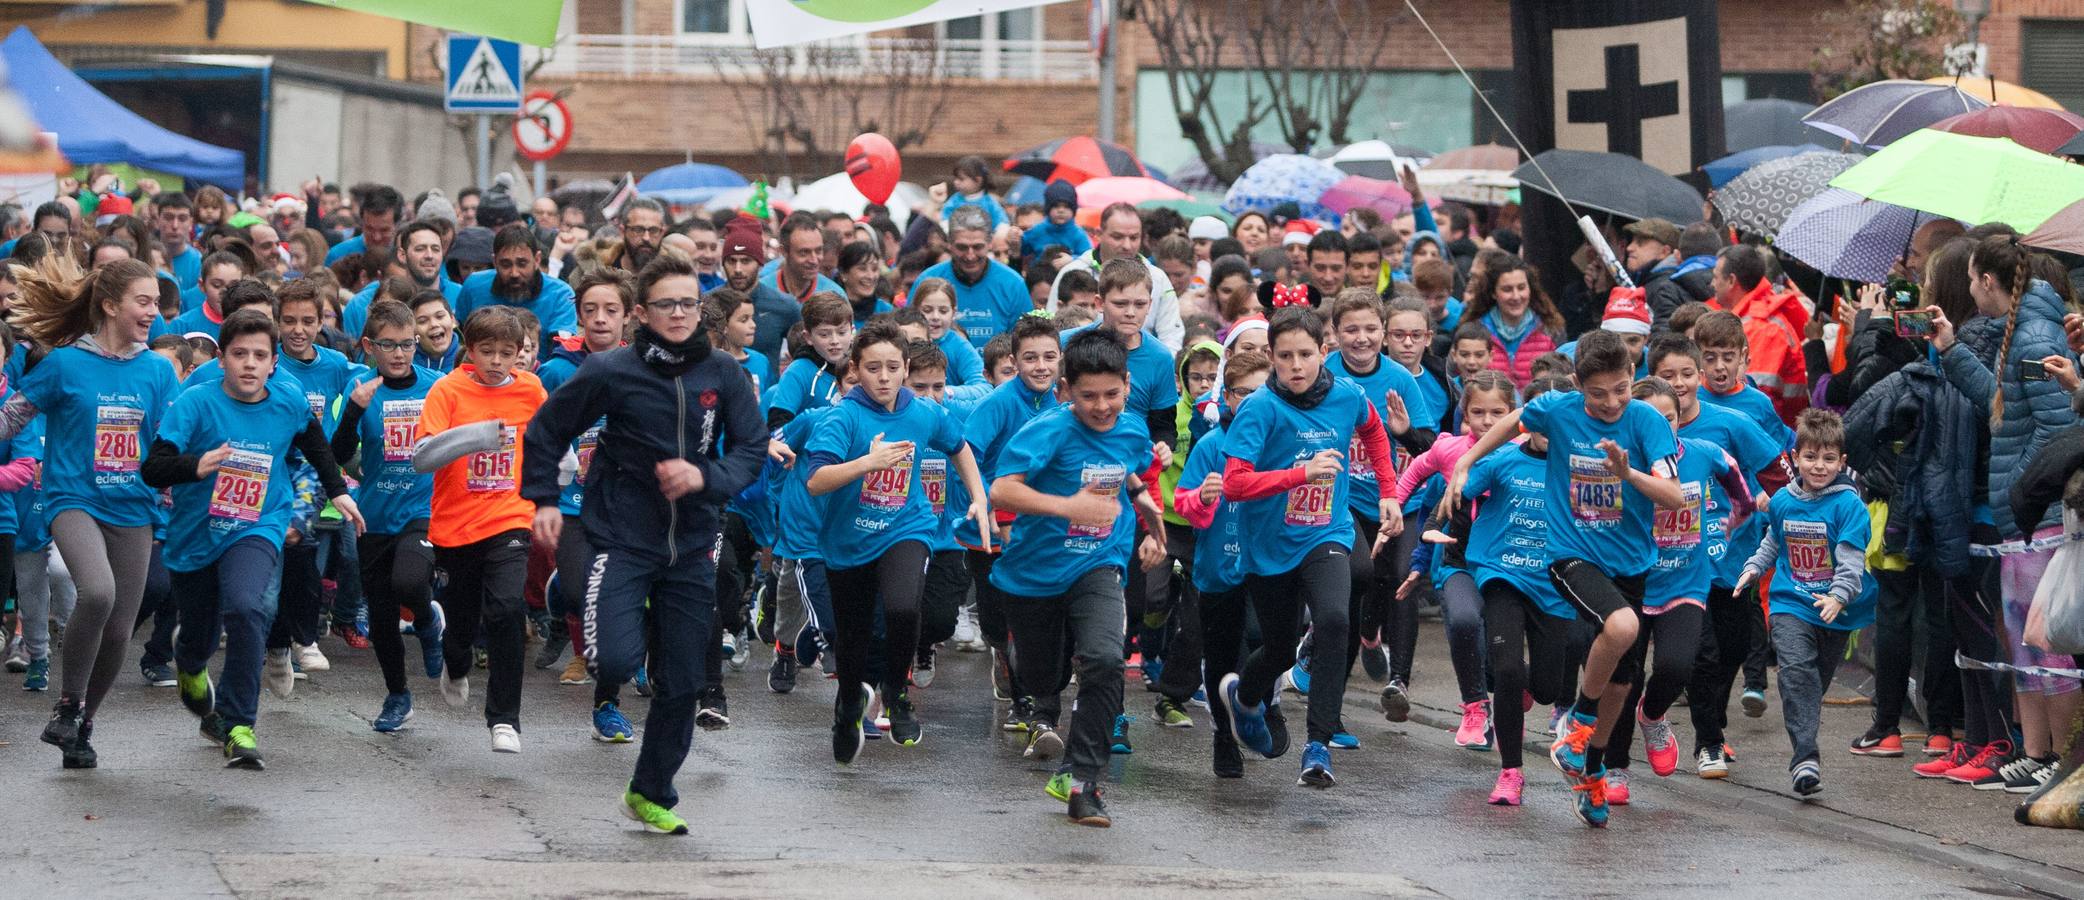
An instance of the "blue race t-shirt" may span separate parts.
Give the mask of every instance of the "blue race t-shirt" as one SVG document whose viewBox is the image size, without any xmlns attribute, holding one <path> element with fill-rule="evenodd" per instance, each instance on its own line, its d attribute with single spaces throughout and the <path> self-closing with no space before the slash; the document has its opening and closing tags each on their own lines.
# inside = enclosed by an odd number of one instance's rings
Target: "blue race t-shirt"
<svg viewBox="0 0 2084 900">
<path fill-rule="evenodd" d="M 1129 481 L 1151 465 L 1152 444 L 1145 421 L 1124 411 L 1106 432 L 1098 432 L 1085 425 L 1067 405 L 1045 411 L 1023 426 L 998 460 L 998 477 L 1021 475 L 1028 487 L 1044 494 L 1067 498 L 1088 487 L 1118 500 L 1118 511 L 1113 523 L 1096 526 L 1075 525 L 1060 516 L 1017 515 L 1012 525 L 1000 560 L 992 569 L 990 580 L 996 588 L 1020 597 L 1053 597 L 1067 592 L 1078 580 L 1094 570 L 1112 566 L 1124 571 L 1131 562 L 1137 528 Z"/>
<path fill-rule="evenodd" d="M 938 527 L 926 491 L 922 489 L 922 455 L 915 450 L 909 465 L 871 471 L 828 496 L 832 499 L 821 532 L 820 545 L 829 566 L 839 569 L 852 568 L 874 561 L 899 542 L 913 540 L 928 543 Z M 853 460 L 867 454 L 879 434 L 884 442 L 912 441 L 916 448 L 933 448 L 945 454 L 958 452 L 964 447 L 960 426 L 946 409 L 916 397 L 907 389 L 899 388 L 894 411 L 881 408 L 859 387 L 837 405 L 838 412 L 822 421 L 808 444 L 810 455 L 840 461 Z"/>
<path fill-rule="evenodd" d="M 989 261 L 982 277 L 974 284 L 967 284 L 957 277 L 951 261 L 937 264 L 921 273 L 920 278 L 938 278 L 948 281 L 953 287 L 956 297 L 955 323 L 974 346 L 980 348 L 999 333 L 1010 330 L 1017 319 L 1033 310 L 1034 305 L 1023 277 L 1013 269 L 995 261 Z"/>
<path fill-rule="evenodd" d="M 374 303 L 376 294 L 382 285 L 380 281 L 372 281 L 350 299 L 340 314 L 340 331 L 352 340 L 359 341 L 363 336 L 366 329 L 368 310 Z M 450 280 L 445 270 L 437 276 L 438 288 L 450 304 L 454 309 L 460 297 L 461 284 Z"/>
<path fill-rule="evenodd" d="M 1244 460 L 1260 473 L 1300 467 L 1324 449 L 1347 453 L 1357 429 L 1371 417 L 1373 409 L 1356 385 L 1334 379 L 1325 398 L 1310 410 L 1299 409 L 1271 389 L 1256 392 L 1243 401 L 1226 433 L 1225 458 Z M 1289 573 L 1318 545 L 1328 543 L 1350 548 L 1355 533 L 1348 497 L 1349 483 L 1342 473 L 1307 481 L 1279 495 L 1244 502 L 1241 514 L 1244 532 L 1253 538 L 1246 543 L 1244 563 L 1246 574 L 1268 576 Z"/>
<path fill-rule="evenodd" d="M 837 411 L 837 407 L 825 406 L 809 410 L 788 422 L 780 431 L 780 438 L 797 456 L 796 464 L 785 469 L 769 461 L 766 472 L 769 478 L 769 492 L 774 498 L 777 519 L 786 525 L 777 529 L 773 551 L 778 558 L 793 560 L 822 559 L 819 543 L 821 528 L 832 495 L 811 495 L 807 489 L 809 466 L 807 462 L 808 446 L 819 424 Z"/>
<path fill-rule="evenodd" d="M 17 527 L 15 548 L 17 552 L 32 552 L 44 549 L 50 542 L 44 490 L 44 458 L 45 416 L 37 415 L 12 439 L 13 450 L 23 457 L 33 458 L 39 462 L 38 472 L 29 485 L 17 493 L 15 500 Z"/>
<path fill-rule="evenodd" d="M 563 281 L 538 273 L 538 286 L 533 296 L 524 301 L 511 301 L 493 295 L 492 290 L 497 273 L 491 269 L 472 274 L 463 283 L 454 301 L 454 315 L 459 333 L 471 313 L 481 307 L 505 305 L 528 309 L 538 318 L 541 329 L 540 345 L 548 345 L 555 336 L 580 334 L 573 289 Z"/>
<path fill-rule="evenodd" d="M 115 359 L 75 345 L 52 351 L 22 379 L 21 393 L 46 416 L 46 465 L 44 474 L 47 520 L 69 509 L 82 510 L 101 523 L 122 527 L 151 526 L 158 493 L 143 483 L 140 465 L 178 388 L 171 364 L 159 354 L 142 350 L 128 359 Z"/>
<path fill-rule="evenodd" d="M 0 464 L 5 464 L 19 458 L 41 458 L 40 436 L 32 435 L 25 439 L 19 432 L 14 438 L 0 441 Z M 0 535 L 14 535 L 18 528 L 17 502 L 23 492 L 0 492 Z M 0 403 L 4 403 L 10 391 L 0 390 Z M 27 452 L 33 444 L 36 451 L 34 455 Z"/>
<path fill-rule="evenodd" d="M 413 452 L 418 441 L 418 425 L 425 398 L 442 374 L 429 369 L 415 366 L 413 385 L 399 389 L 380 383 L 358 423 L 356 436 L 360 443 L 361 479 L 354 495 L 371 534 L 399 534 L 411 521 L 430 517 L 433 486 L 433 473 L 417 473 L 413 466 Z"/>
<path fill-rule="evenodd" d="M 1730 408 L 1704 402 L 1699 404 L 1697 417 L 1679 427 L 1682 439 L 1699 439 L 1722 449 L 1733 457 L 1747 485 L 1755 494 L 1758 489 L 1756 474 L 1770 466 L 1783 450 L 1777 442 L 1746 416 Z M 1719 483 L 1712 483 L 1709 490 L 1705 528 L 1714 571 L 1712 585 L 1726 589 L 1733 588 L 1747 559 L 1763 537 L 1765 517 L 1755 515 L 1746 519 L 1733 536 L 1727 530 L 1731 504 Z"/>
<path fill-rule="evenodd" d="M 946 382 L 948 388 L 985 381 L 982 357 L 976 348 L 957 327 L 951 327 L 933 342 L 947 359 Z"/>
<path fill-rule="evenodd" d="M 841 398 L 840 377 L 829 367 L 801 357 L 790 362 L 765 398 L 764 407 L 768 410 L 778 409 L 796 416 L 813 409 L 836 404 Z"/>
<path fill-rule="evenodd" d="M 1847 486 L 1835 486 L 1819 496 L 1803 499 L 1789 486 L 1776 491 L 1769 505 L 1769 537 L 1780 545 L 1768 599 L 1771 614 L 1790 614 L 1812 625 L 1844 631 L 1857 631 L 1874 620 L 1877 583 L 1870 573 L 1863 575 L 1861 589 L 1833 623 L 1824 624 L 1812 595 L 1829 593 L 1835 570 L 1835 549 L 1846 544 L 1864 553 L 1871 538 L 1871 520 L 1856 491 Z"/>
<path fill-rule="evenodd" d="M 200 305 L 162 323 L 158 320 L 154 321 L 149 337 L 155 338 L 162 334 L 185 336 L 192 333 L 206 334 L 214 341 L 219 339 L 222 317 L 213 317 L 207 305 Z"/>
<path fill-rule="evenodd" d="M 1145 331 L 1136 347 L 1128 350 L 1128 364 L 1130 376 L 1129 391 L 1125 413 L 1139 417 L 1147 417 L 1152 410 L 1173 408 L 1179 403 L 1177 377 L 1174 371 L 1174 358 L 1155 334 Z M 1099 320 L 1060 333 L 1061 343 L 1067 347 L 1071 339 L 1102 324 Z"/>
<path fill-rule="evenodd" d="M 965 423 L 965 440 L 972 447 L 986 489 L 997 475 L 997 464 L 1007 445 L 1028 422 L 1043 412 L 1060 405 L 1053 388 L 1040 391 L 1031 390 L 1023 379 L 1016 376 L 999 385 L 977 404 Z"/>
<path fill-rule="evenodd" d="M 1508 446 L 1477 461 L 1470 469 L 1462 496 L 1469 501 L 1482 500 L 1473 511 L 1469 542 L 1464 555 L 1478 586 L 1500 579 L 1534 602 L 1543 613 L 1557 618 L 1575 618 L 1575 613 L 1556 591 L 1549 577 L 1549 516 L 1547 512 L 1547 458 L 1533 452 L 1523 442 Z"/>
<path fill-rule="evenodd" d="M 203 255 L 193 244 L 188 244 L 181 253 L 174 256 L 167 262 L 178 287 L 184 290 L 196 287 L 200 280 Z M 329 257 L 328 264 L 334 261 Z"/>
<path fill-rule="evenodd" d="M 1768 395 L 1747 383 L 1731 394 L 1719 394 L 1711 390 L 1704 384 L 1697 391 L 1699 399 L 1705 403 L 1737 412 L 1749 419 L 1769 437 L 1778 441 L 1783 451 L 1793 449 L 1794 432 L 1779 416 Z"/>
<path fill-rule="evenodd" d="M 358 234 L 345 239 L 329 248 L 324 261 L 326 266 L 330 266 L 346 256 L 365 252 L 366 246 L 365 238 Z"/>
<path fill-rule="evenodd" d="M 1237 590 L 1244 584 L 1242 535 L 1239 520 L 1240 503 L 1220 498 L 1209 527 L 1197 531 L 1193 557 L 1192 581 L 1195 588 L 1204 594 L 1224 593 Z M 1223 447 L 1225 432 L 1218 424 L 1194 441 L 1181 472 L 1179 484 L 1196 489 L 1211 473 L 1220 474 L 1225 465 Z"/>
<path fill-rule="evenodd" d="M 1439 419 L 1440 411 L 1432 407 L 1417 379 L 1386 355 L 1379 355 L 1374 371 L 1365 375 L 1354 374 L 1347 366 L 1344 356 L 1335 350 L 1325 364 L 1337 379 L 1348 382 L 1359 388 L 1387 429 L 1386 397 L 1392 393 L 1401 397 L 1414 428 L 1425 428 Z M 1346 473 L 1349 483 L 1349 504 L 1355 514 L 1372 522 L 1379 517 L 1377 462 L 1369 458 L 1365 448 L 1356 436 L 1347 452 Z M 1391 477 L 1405 469 L 1411 461 L 1411 454 L 1391 436 Z M 1402 509 L 1407 512 L 1416 510 L 1421 499 L 1413 495 Z"/>
<path fill-rule="evenodd" d="M 211 565 L 235 540 L 255 536 L 280 549 L 290 516 L 291 474 L 286 458 L 295 439 L 315 419 L 296 383 L 278 373 L 266 383 L 267 396 L 251 404 L 235 400 L 224 392 L 221 381 L 183 392 L 173 403 L 158 434 L 184 454 L 201 454 L 226 444 L 232 451 L 212 477 L 172 487 L 174 510 L 164 550 L 164 562 L 170 571 L 193 572 Z"/>
<path fill-rule="evenodd" d="M 750 348 L 743 348 L 745 357 L 739 360 L 741 366 L 752 379 L 754 397 L 761 397 L 771 379 L 772 363 L 764 353 Z"/>
<path fill-rule="evenodd" d="M 1627 452 L 1630 467 L 1640 472 L 1670 476 L 1677 442 L 1669 422 L 1647 403 L 1630 399 L 1617 423 L 1600 422 L 1585 411 L 1582 393 L 1547 393 L 1524 405 L 1520 422 L 1525 430 L 1549 437 L 1547 484 L 1550 513 L 1562 527 L 1551 530 L 1553 560 L 1576 558 L 1592 562 L 1610 576 L 1625 577 L 1645 573 L 1657 562 L 1653 534 L 1654 503 L 1607 469 L 1605 452 L 1597 446 L 1601 440 L 1612 440 Z"/>
<path fill-rule="evenodd" d="M 1672 602 L 1686 600 L 1704 608 L 1714 573 L 1710 551 L 1716 542 L 1707 527 L 1709 495 L 1717 492 L 1718 479 L 1736 468 L 1736 464 L 1720 446 L 1690 437 L 1681 437 L 1676 471 L 1685 503 L 1680 509 L 1655 508 L 1654 535 L 1658 558 L 1647 579 L 1643 603 L 1646 612 L 1659 612 Z"/>
</svg>

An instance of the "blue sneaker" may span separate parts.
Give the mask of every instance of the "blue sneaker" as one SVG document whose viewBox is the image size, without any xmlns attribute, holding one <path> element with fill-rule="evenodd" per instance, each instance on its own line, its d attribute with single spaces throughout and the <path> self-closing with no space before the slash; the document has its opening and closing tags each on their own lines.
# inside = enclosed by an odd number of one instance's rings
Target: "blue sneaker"
<svg viewBox="0 0 2084 900">
<path fill-rule="evenodd" d="M 809 667 L 817 664 L 821 651 L 821 644 L 818 633 L 811 625 L 807 624 L 798 632 L 793 642 L 794 651 L 799 667 Z"/>
<path fill-rule="evenodd" d="M 1206 710 L 1210 709 L 1207 691 L 1203 688 L 1197 688 L 1189 700 L 1189 705 Z"/>
<path fill-rule="evenodd" d="M 396 692 L 387 695 L 380 713 L 372 722 L 372 726 L 375 731 L 385 733 L 395 732 L 402 728 L 413 713 L 411 696 L 409 692 Z"/>
<path fill-rule="evenodd" d="M 1160 660 L 1146 658 L 1140 668 L 1141 677 L 1145 690 L 1154 692 L 1159 690 L 1164 663 Z"/>
<path fill-rule="evenodd" d="M 614 701 L 603 701 L 596 706 L 593 715 L 594 739 L 601 742 L 614 743 L 624 743 L 632 740 L 633 730 L 629 721 L 619 709 Z"/>
<path fill-rule="evenodd" d="M 1606 773 L 1601 768 L 1579 779 L 1573 788 L 1576 796 L 1575 810 L 1578 817 L 1588 825 L 1597 828 L 1603 828 L 1607 825 L 1609 814 Z"/>
<path fill-rule="evenodd" d="M 1332 773 L 1330 752 L 1325 744 L 1313 741 L 1307 744 L 1302 756 L 1301 769 L 1297 784 L 1303 786 L 1325 788 L 1335 785 L 1335 780 Z"/>
<path fill-rule="evenodd" d="M 1550 755 L 1552 762 L 1561 773 L 1573 780 L 1584 778 L 1586 773 L 1588 746 L 1596 726 L 1596 718 L 1574 710 L 1559 723 L 1562 730 L 1557 739 L 1551 746 Z"/>
<path fill-rule="evenodd" d="M 1132 717 L 1125 714 L 1115 716 L 1111 736 L 1111 753 L 1124 755 L 1133 753 L 1133 748 L 1127 733 L 1127 727 Z"/>
<path fill-rule="evenodd" d="M 1265 757 L 1272 758 L 1273 742 L 1265 720 L 1265 707 L 1261 705 L 1248 708 L 1242 704 L 1239 695 L 1239 676 L 1235 673 L 1228 673 L 1220 681 L 1218 689 L 1224 699 L 1231 722 L 1231 729 L 1241 745 L 1248 747 Z"/>
<path fill-rule="evenodd" d="M 22 690 L 40 692 L 48 690 L 50 662 L 47 658 L 36 659 L 29 662 Z"/>
<path fill-rule="evenodd" d="M 1329 749 L 1342 750 L 1358 749 L 1360 745 L 1358 738 L 1348 732 L 1341 731 L 1333 733 L 1329 743 Z"/>
<path fill-rule="evenodd" d="M 431 615 L 426 623 L 415 622 L 415 633 L 422 645 L 423 662 L 429 678 L 441 678 L 445 667 L 442 642 L 445 631 L 445 614 L 439 601 L 429 601 Z"/>
<path fill-rule="evenodd" d="M 654 696 L 654 690 L 648 677 L 646 666 L 639 666 L 634 674 L 632 682 L 636 693 L 640 696 L 648 698 Z"/>
<path fill-rule="evenodd" d="M 883 738 L 883 732 L 874 719 L 864 717 L 861 724 L 862 736 L 864 740 L 879 740 Z"/>
<path fill-rule="evenodd" d="M 1297 693 L 1305 696 L 1309 695 L 1311 677 L 1306 659 L 1298 659 L 1297 663 L 1286 673 L 1286 680 L 1289 687 Z"/>
</svg>

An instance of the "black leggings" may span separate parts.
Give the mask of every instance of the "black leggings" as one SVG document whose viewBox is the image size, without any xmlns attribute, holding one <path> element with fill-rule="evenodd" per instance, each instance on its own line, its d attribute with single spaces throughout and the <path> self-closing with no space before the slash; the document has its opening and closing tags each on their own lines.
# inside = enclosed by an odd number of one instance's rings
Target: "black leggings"
<svg viewBox="0 0 2084 900">
<path fill-rule="evenodd" d="M 1339 543 L 1323 543 L 1311 549 L 1291 572 L 1272 576 L 1248 576 L 1247 581 L 1264 643 L 1246 659 L 1240 675 L 1240 698 L 1245 703 L 1260 704 L 1272 697 L 1278 675 L 1294 666 L 1303 610 L 1308 609 L 1315 634 L 1312 640 L 1312 680 L 1308 703 L 1307 740 L 1326 744 L 1340 728 L 1341 706 L 1345 695 L 1347 650 L 1350 629 L 1351 549 Z"/>
<path fill-rule="evenodd" d="M 990 572 L 1000 557 L 998 553 L 966 549 L 968 571 L 973 583 L 977 623 L 981 638 L 1000 655 L 1000 660 L 1006 660 L 1009 630 L 1003 596 L 990 582 Z M 1008 681 L 1012 688 L 1009 695 L 1014 698 L 1025 696 L 1027 692 L 1021 689 L 1016 672 L 1012 674 L 1010 663 L 1008 669 Z"/>
<path fill-rule="evenodd" d="M 837 696 L 842 704 L 852 703 L 858 696 L 854 686 L 865 683 L 881 689 L 887 700 L 905 692 L 907 671 L 915 659 L 920 627 L 921 600 L 929 553 L 923 541 L 899 541 L 875 561 L 845 569 L 833 568 L 828 573 L 835 623 L 838 687 Z M 875 651 L 878 597 L 883 611 L 885 642 L 882 648 L 882 672 L 870 672 Z"/>
<path fill-rule="evenodd" d="M 1536 703 L 1553 704 L 1564 701 L 1573 684 L 1567 660 L 1571 619 L 1548 615 L 1516 588 L 1502 579 L 1493 579 L 1482 585 L 1484 632 L 1488 640 L 1487 660 L 1494 689 L 1493 724 L 1502 769 L 1521 768 L 1524 727 L 1523 694 L 1531 694 Z"/>
<path fill-rule="evenodd" d="M 411 609 L 416 622 L 427 623 L 433 621 L 430 607 L 433 552 L 426 539 L 428 519 L 416 519 L 394 535 L 367 533 L 359 537 L 358 553 L 369 612 L 369 634 L 388 692 L 400 693 L 408 690 L 399 623 L 400 608 Z"/>
<path fill-rule="evenodd" d="M 1219 747 L 1236 745 L 1235 737 L 1230 731 L 1228 714 L 1222 692 L 1214 688 L 1226 674 L 1238 671 L 1246 653 L 1246 615 L 1248 596 L 1246 589 L 1241 586 L 1228 591 L 1213 593 L 1199 593 L 1202 654 L 1202 679 L 1209 688 L 1206 693 L 1214 725 L 1214 744 Z"/>
<path fill-rule="evenodd" d="M 1959 652 L 1972 660 L 2009 662 L 2001 632 L 2003 621 L 1998 562 L 1995 558 L 1979 557 L 1971 560 L 1969 574 L 1944 580 L 1954 638 Z M 1967 743 L 1977 748 L 1996 740 L 2009 740 L 2012 733 L 2010 702 L 2004 694 L 2005 673 L 1963 670 L 1959 672 L 1962 688 L 1963 729 Z"/>
<path fill-rule="evenodd" d="M 1632 681 L 1626 709 L 1617 719 L 1606 749 L 1605 766 L 1609 769 L 1626 769 L 1630 763 L 1630 751 L 1636 725 L 1636 710 L 1639 702 L 1642 714 L 1649 719 L 1663 718 L 1681 691 L 1690 681 L 1698 655 L 1705 610 L 1700 606 L 1673 604 L 1665 607 L 1662 613 L 1640 616 L 1637 640 L 1628 652 L 1626 667 L 1638 675 Z M 1646 656 L 1651 660 L 1647 678 L 1641 675 Z M 1654 639 L 1656 648 L 1653 656 L 1647 650 Z"/>
<path fill-rule="evenodd" d="M 311 540 L 301 540 L 295 544 L 285 543 L 282 553 L 278 609 L 267 643 L 267 650 L 288 649 L 292 644 L 303 645 L 315 644 L 320 636 L 320 610 L 323 589 L 316 544 Z"/>
<path fill-rule="evenodd" d="M 1388 585 L 1387 600 L 1382 603 L 1380 611 L 1385 617 L 1376 623 L 1381 633 L 1381 639 L 1389 644 L 1391 680 L 1408 683 L 1412 675 L 1418 628 L 1418 612 L 1424 590 L 1415 590 L 1404 600 L 1395 600 L 1395 591 L 1409 575 L 1411 557 L 1421 529 L 1412 527 L 1407 521 L 1406 528 L 1385 547 L 1375 571 L 1378 583 Z M 1368 613 L 1364 606 L 1363 615 Z"/>
</svg>

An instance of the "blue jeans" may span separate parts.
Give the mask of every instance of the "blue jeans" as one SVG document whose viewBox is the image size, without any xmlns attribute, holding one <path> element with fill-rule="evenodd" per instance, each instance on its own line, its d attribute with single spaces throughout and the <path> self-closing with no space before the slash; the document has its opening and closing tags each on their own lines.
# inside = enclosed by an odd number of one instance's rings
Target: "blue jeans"
<svg viewBox="0 0 2084 900">
<path fill-rule="evenodd" d="M 697 702 L 706 682 L 705 655 L 710 651 L 715 614 L 715 564 L 708 554 L 689 552 L 670 564 L 662 553 L 599 547 L 589 573 L 583 617 L 586 654 L 601 682 L 619 684 L 629 679 L 638 667 L 646 664 L 653 690 L 631 789 L 653 802 L 669 808 L 679 801 L 673 781 L 690 748 Z"/>
<path fill-rule="evenodd" d="M 220 626 L 225 634 L 225 659 L 217 681 L 215 708 L 227 727 L 255 725 L 266 641 L 276 616 L 275 590 L 280 561 L 279 549 L 261 537 L 244 537 L 232 543 L 215 562 L 197 571 L 169 573 L 180 608 L 180 626 L 174 650 L 175 663 L 182 673 L 203 672 L 216 649 Z"/>
<path fill-rule="evenodd" d="M 1769 631 L 1773 649 L 1780 666 L 1778 690 L 1782 700 L 1784 720 L 1792 748 L 1790 770 L 1804 761 L 1818 761 L 1819 753 L 1816 743 L 1823 697 L 1828 690 L 1837 666 L 1843 659 L 1850 632 L 1811 624 L 1791 614 L 1775 612 L 1772 616 Z"/>
</svg>

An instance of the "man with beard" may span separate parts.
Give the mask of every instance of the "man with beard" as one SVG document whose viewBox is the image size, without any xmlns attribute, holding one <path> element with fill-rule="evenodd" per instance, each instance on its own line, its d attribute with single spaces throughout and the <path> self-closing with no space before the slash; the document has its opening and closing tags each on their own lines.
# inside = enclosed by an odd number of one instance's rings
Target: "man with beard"
<svg viewBox="0 0 2084 900">
<path fill-rule="evenodd" d="M 799 305 L 815 292 L 829 291 L 845 296 L 845 291 L 839 284 L 823 274 L 826 260 L 826 234 L 812 215 L 799 211 L 785 218 L 780 229 L 783 255 L 762 267 L 759 276 L 760 283 L 794 299 Z"/>
<path fill-rule="evenodd" d="M 361 230 L 359 234 L 343 241 L 329 249 L 325 262 L 329 266 L 349 254 L 360 253 L 370 246 L 383 247 L 393 240 L 404 205 L 404 199 L 396 189 L 386 185 L 359 185 L 351 191 L 360 197 L 356 212 Z"/>
<path fill-rule="evenodd" d="M 1093 247 L 1059 269 L 1047 308 L 1053 314 L 1064 298 L 1061 289 L 1065 273 L 1076 270 L 1097 274 L 1106 261 L 1118 258 L 1135 258 L 1143 261 L 1149 274 L 1151 301 L 1146 327 L 1171 352 L 1177 352 L 1184 338 L 1184 328 L 1176 293 L 1163 270 L 1142 255 L 1143 235 L 1142 213 L 1134 205 L 1115 203 L 1105 208 L 1101 215 L 1101 232 Z"/>
<path fill-rule="evenodd" d="M 397 239 L 399 259 L 416 290 L 440 290 L 452 304 L 457 302 L 462 286 L 443 277 L 443 250 L 439 227 L 429 220 L 419 220 L 408 224 L 400 231 Z M 353 297 L 342 312 L 340 325 L 343 333 L 350 335 L 362 335 L 368 311 L 382 285 L 373 280 Z"/>
<path fill-rule="evenodd" d="M 931 267 L 921 273 L 920 278 L 940 278 L 952 283 L 955 294 L 955 322 L 974 345 L 980 348 L 998 334 L 1011 331 L 1014 322 L 1033 309 L 1024 278 L 1017 272 L 990 256 L 990 218 L 980 207 L 957 207 L 949 218 L 949 246 L 952 252 L 950 260 Z"/>
<path fill-rule="evenodd" d="M 544 345 L 553 337 L 579 333 L 574 295 L 570 285 L 542 273 L 542 249 L 532 226 L 524 222 L 509 222 L 496 232 L 493 243 L 494 268 L 473 275 L 463 283 L 457 298 L 455 317 L 465 322 L 477 308 L 500 305 L 529 309 L 539 319 Z"/>
<path fill-rule="evenodd" d="M 624 268 L 632 272 L 640 271 L 659 253 L 667 228 L 667 218 L 664 207 L 656 201 L 645 197 L 636 197 L 625 204 L 617 221 L 625 247 Z"/>
<path fill-rule="evenodd" d="M 759 277 L 760 270 L 765 260 L 765 240 L 761 224 L 757 219 L 741 214 L 725 226 L 722 239 L 721 266 L 726 285 L 752 298 L 755 312 L 756 332 L 752 347 L 776 362 L 785 358 L 781 348 L 787 333 L 800 319 L 800 306 L 797 300 L 776 289 L 770 279 Z M 771 385 L 778 377 L 778 371 L 771 366 L 763 382 Z"/>
</svg>

